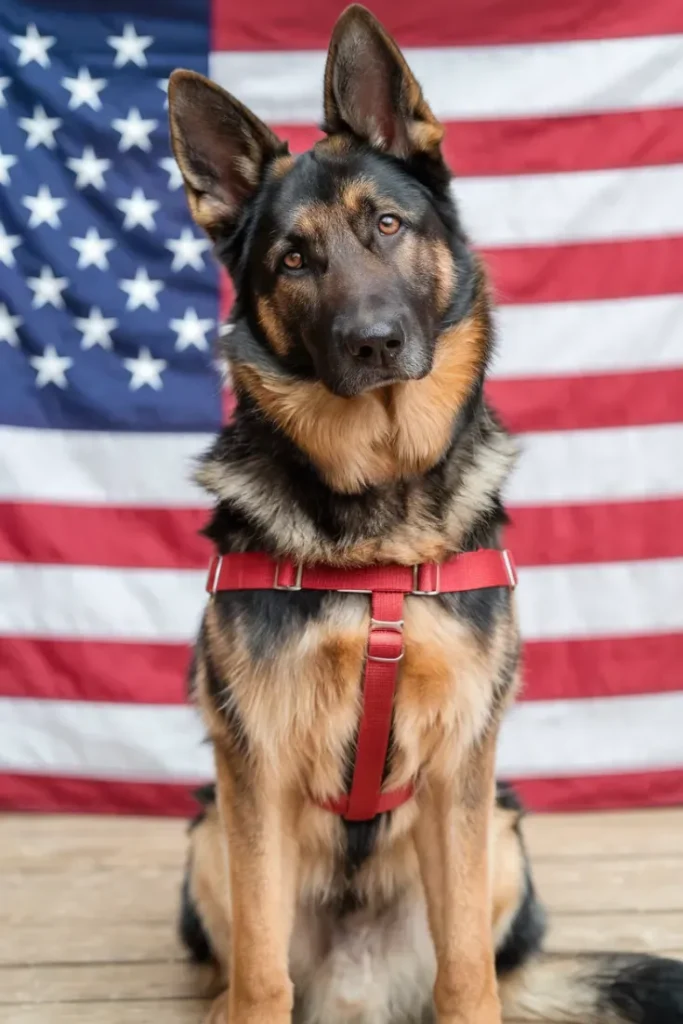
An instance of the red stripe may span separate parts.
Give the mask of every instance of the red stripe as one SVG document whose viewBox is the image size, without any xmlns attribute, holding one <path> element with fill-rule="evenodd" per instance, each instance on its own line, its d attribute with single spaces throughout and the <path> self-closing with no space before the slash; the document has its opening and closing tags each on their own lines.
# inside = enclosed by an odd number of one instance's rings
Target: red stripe
<svg viewBox="0 0 683 1024">
<path fill-rule="evenodd" d="M 525 701 L 552 700 L 644 695 L 653 693 L 680 692 L 683 688 L 681 669 L 683 662 L 683 633 L 645 636 L 634 636 L 565 641 L 539 641 L 527 643 L 524 648 L 524 688 L 520 698 Z"/>
<path fill-rule="evenodd" d="M 683 415 L 683 370 L 666 369 L 620 373 L 497 380 L 487 381 L 486 391 L 507 426 L 515 432 L 553 431 L 617 427 L 680 422 Z M 647 346 L 647 338 L 643 338 L 643 347 Z"/>
<path fill-rule="evenodd" d="M 193 796 L 194 785 L 92 780 L 39 775 L 0 774 L 0 811 L 25 811 L 51 813 L 138 814 L 143 815 L 192 817 L 198 812 L 198 806 Z M 683 769 L 670 771 L 562 778 L 516 780 L 515 784 L 526 806 L 537 812 L 595 810 L 678 805 L 683 803 Z"/>
<path fill-rule="evenodd" d="M 193 520 L 203 521 L 205 514 L 202 510 L 140 510 L 140 520 L 135 516 L 126 517 L 127 529 L 109 533 L 112 522 L 109 509 L 22 505 L 0 505 L 0 560 L 34 564 L 99 565 L 118 567 L 205 569 L 212 554 L 208 543 L 189 527 Z M 663 499 L 654 501 L 511 507 L 512 524 L 505 538 L 519 565 L 542 565 L 635 560 L 651 558 L 683 557 L 683 499 Z M 155 532 L 166 542 L 156 541 Z"/>
<path fill-rule="evenodd" d="M 44 775 L 0 774 L 0 811 L 25 811 L 47 813 L 108 814 L 122 814 L 193 817 L 200 808 L 193 797 L 194 785 L 82 779 Z"/>
<path fill-rule="evenodd" d="M 373 0 L 372 9 L 374 14 L 398 40 L 401 45 L 415 47 L 569 41 L 677 33 L 683 31 L 683 9 L 677 0 L 661 0 L 647 4 L 637 0 L 611 0 L 610 4 L 586 0 L 566 0 L 562 3 L 549 4 L 543 0 L 467 0 L 454 4 L 449 0 L 433 0 L 428 4 L 416 4 L 411 0 Z M 295 50 L 327 49 L 334 21 L 345 5 L 333 6 L 316 0 L 301 0 L 283 6 L 281 0 L 260 0 L 257 12 L 249 6 L 220 0 L 213 4 L 212 50 Z"/>
<path fill-rule="evenodd" d="M 190 658 L 189 644 L 163 644 L 124 642 L 87 641 L 18 637 L 1 637 L 0 642 L 0 696 L 97 702 L 159 704 L 182 704 L 187 702 L 187 675 Z"/>
<path fill-rule="evenodd" d="M 1 503 L 0 508 L 0 561 L 27 562 L 49 564 L 97 565 L 115 567 L 192 568 L 207 565 L 211 552 L 209 542 L 198 535 L 198 530 L 207 522 L 207 511 L 196 509 L 117 508 L 108 506 L 86 507 L 42 504 Z"/>
<path fill-rule="evenodd" d="M 539 246 L 526 246 L 480 250 L 491 273 L 498 303 L 532 303 L 619 298 L 680 293 L 683 281 L 683 237 L 661 238 Z"/>
<path fill-rule="evenodd" d="M 513 780 L 526 807 L 537 812 L 599 810 L 673 806 L 683 804 L 683 769 L 614 775 L 585 776 L 562 778 Z"/>
<path fill-rule="evenodd" d="M 509 509 L 511 524 L 505 532 L 505 544 L 513 553 L 517 564 L 521 566 L 597 563 L 683 557 L 683 499 L 663 499 L 654 501 L 538 506 L 518 506 Z"/>
<path fill-rule="evenodd" d="M 683 237 L 671 237 L 623 241 L 537 246 L 504 247 L 480 250 L 492 278 L 497 304 L 520 304 L 624 298 L 653 295 L 680 294 L 682 289 Z M 221 283 L 221 306 L 226 316 L 232 304 L 232 284 L 224 274 Z"/>
<path fill-rule="evenodd" d="M 130 642 L 79 641 L 17 637 L 0 638 L 0 697 L 121 703 L 177 705 L 186 703 L 186 681 L 191 652 L 187 644 L 138 644 Z M 671 634 L 557 641 L 534 641 L 526 644 L 523 700 L 570 699 L 680 691 L 682 686 L 680 666 L 683 662 L 683 634 Z"/>
<path fill-rule="evenodd" d="M 574 116 L 488 120 L 444 121 L 447 132 L 444 145 L 445 158 L 458 177 L 563 172 L 651 166 L 683 162 L 683 108 L 673 108 Z M 275 125 L 275 131 L 288 142 L 293 153 L 305 152 L 322 134 L 315 126 Z"/>
</svg>

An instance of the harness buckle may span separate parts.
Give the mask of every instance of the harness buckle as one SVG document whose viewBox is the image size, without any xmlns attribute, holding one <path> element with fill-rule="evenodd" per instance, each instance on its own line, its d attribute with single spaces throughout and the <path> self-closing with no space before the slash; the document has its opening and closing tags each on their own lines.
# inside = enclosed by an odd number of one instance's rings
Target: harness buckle
<svg viewBox="0 0 683 1024">
<path fill-rule="evenodd" d="M 221 554 L 216 561 L 216 566 L 210 586 L 210 592 L 213 596 L 216 594 L 223 561 L 223 557 Z"/>
<path fill-rule="evenodd" d="M 410 594 L 418 596 L 435 596 L 440 593 L 441 575 L 441 567 L 439 563 L 425 563 L 413 566 L 413 588 Z M 419 585 L 420 579 L 419 575 L 422 568 L 427 565 L 433 566 L 435 573 L 435 589 L 420 589 Z"/>
<path fill-rule="evenodd" d="M 282 584 L 280 581 L 280 573 L 282 566 L 282 562 L 278 561 L 275 570 L 273 586 L 274 590 L 287 591 L 300 591 L 302 587 L 303 564 L 295 565 L 295 575 L 293 584 Z"/>
<path fill-rule="evenodd" d="M 401 661 L 404 655 L 403 620 L 394 620 L 388 621 L 371 618 L 370 623 L 368 639 L 367 658 L 370 661 L 386 663 L 395 663 Z M 385 656 L 372 654 L 373 636 L 376 642 L 381 642 L 381 639 L 375 636 L 376 632 L 382 630 L 396 633 L 400 639 L 400 650 L 398 654 L 393 656 Z"/>
<path fill-rule="evenodd" d="M 512 563 L 509 551 L 507 549 L 503 549 L 501 553 L 510 584 L 511 589 L 514 590 L 517 584 L 517 578 Z"/>
</svg>

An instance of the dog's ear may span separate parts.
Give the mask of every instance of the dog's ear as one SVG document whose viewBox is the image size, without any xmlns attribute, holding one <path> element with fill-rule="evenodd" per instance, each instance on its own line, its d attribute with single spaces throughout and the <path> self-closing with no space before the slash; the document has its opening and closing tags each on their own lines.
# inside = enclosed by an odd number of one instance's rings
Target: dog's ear
<svg viewBox="0 0 683 1024">
<path fill-rule="evenodd" d="M 173 151 L 183 177 L 192 215 L 197 224 L 213 236 L 234 224 L 244 203 L 255 193 L 263 179 L 265 169 L 273 159 L 288 152 L 287 147 L 260 119 L 227 92 L 200 74 L 178 69 L 171 74 L 168 91 L 170 128 Z"/>
<path fill-rule="evenodd" d="M 423 154 L 439 158 L 444 129 L 435 117 L 423 97 L 421 89 L 396 43 L 367 9 L 355 3 L 341 15 L 334 29 L 328 53 L 325 74 L 324 98 L 325 130 L 329 134 L 351 131 L 355 135 L 383 151 L 404 159 Z"/>
</svg>

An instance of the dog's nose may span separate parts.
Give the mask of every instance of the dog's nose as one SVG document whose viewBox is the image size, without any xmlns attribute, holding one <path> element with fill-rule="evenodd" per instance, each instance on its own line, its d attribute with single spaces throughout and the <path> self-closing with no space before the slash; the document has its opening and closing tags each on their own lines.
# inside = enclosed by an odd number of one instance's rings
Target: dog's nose
<svg viewBox="0 0 683 1024">
<path fill-rule="evenodd" d="M 362 330 L 352 330 L 348 332 L 345 340 L 346 347 L 357 363 L 370 367 L 390 367 L 403 348 L 405 339 L 403 331 L 398 323 L 378 322 Z"/>
</svg>

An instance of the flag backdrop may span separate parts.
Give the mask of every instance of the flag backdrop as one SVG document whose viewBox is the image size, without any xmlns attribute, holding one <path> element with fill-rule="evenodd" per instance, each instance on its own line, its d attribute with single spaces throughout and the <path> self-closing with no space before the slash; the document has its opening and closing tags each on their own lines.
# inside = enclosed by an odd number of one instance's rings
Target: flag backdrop
<svg viewBox="0 0 683 1024">
<path fill-rule="evenodd" d="M 209 749 L 183 691 L 189 644 L 200 614 L 208 549 L 197 535 L 205 499 L 189 482 L 189 465 L 220 425 L 226 403 L 212 353 L 220 309 L 230 304 L 202 237 L 190 223 L 167 139 L 166 82 L 174 66 L 207 72 L 303 149 L 317 136 L 324 49 L 342 4 L 334 0 L 281 1 L 185 0 L 109 4 L 2 1 L 0 30 L 0 804 L 3 808 L 186 812 L 189 786 L 212 774 Z M 526 689 L 503 728 L 499 767 L 537 808 L 618 806 L 683 800 L 683 10 L 680 0 L 558 0 L 375 0 L 374 11 L 399 38 L 435 112 L 447 123 L 447 149 L 466 226 L 489 262 L 499 303 L 500 346 L 489 393 L 521 440 L 524 454 L 507 493 L 514 521 L 508 539 L 521 566 L 518 596 L 526 650 Z"/>
</svg>

